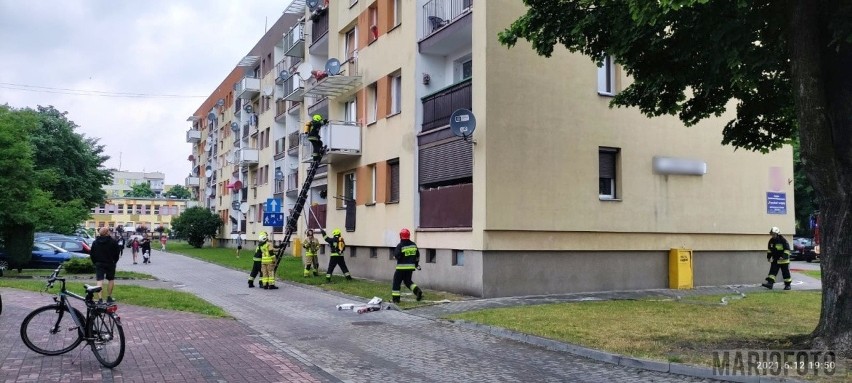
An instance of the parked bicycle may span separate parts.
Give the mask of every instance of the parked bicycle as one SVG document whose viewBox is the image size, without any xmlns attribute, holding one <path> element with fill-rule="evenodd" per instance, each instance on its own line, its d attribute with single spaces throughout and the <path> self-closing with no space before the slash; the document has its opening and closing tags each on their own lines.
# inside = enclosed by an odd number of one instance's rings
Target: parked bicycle
<svg viewBox="0 0 852 383">
<path fill-rule="evenodd" d="M 83 297 L 66 290 L 66 278 L 59 278 L 61 264 L 48 279 L 45 291 L 53 287 L 54 282 L 59 281 L 61 285 L 60 292 L 53 298 L 56 303 L 36 309 L 25 317 L 21 325 L 21 337 L 26 346 L 37 353 L 52 356 L 64 354 L 74 349 L 85 340 L 100 363 L 107 368 L 114 368 L 122 361 L 125 349 L 125 337 L 115 304 L 106 304 L 95 302 L 92 297 L 103 287 L 85 285 L 86 295 Z M 84 301 L 86 306 L 86 314 L 71 306 L 68 297 Z"/>
</svg>

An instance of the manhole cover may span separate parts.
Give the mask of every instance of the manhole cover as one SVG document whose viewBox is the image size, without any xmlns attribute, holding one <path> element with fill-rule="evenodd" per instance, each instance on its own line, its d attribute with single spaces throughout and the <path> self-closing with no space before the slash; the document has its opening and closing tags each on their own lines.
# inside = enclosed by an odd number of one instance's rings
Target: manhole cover
<svg viewBox="0 0 852 383">
<path fill-rule="evenodd" d="M 352 322 L 352 325 L 365 326 L 381 325 L 385 323 L 384 322 L 376 321 L 360 321 L 356 322 Z"/>
</svg>

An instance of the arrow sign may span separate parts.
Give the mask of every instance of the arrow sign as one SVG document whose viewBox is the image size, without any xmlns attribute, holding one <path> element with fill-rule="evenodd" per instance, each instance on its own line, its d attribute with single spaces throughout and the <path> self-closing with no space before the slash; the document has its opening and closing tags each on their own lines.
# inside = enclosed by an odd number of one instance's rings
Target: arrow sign
<svg viewBox="0 0 852 383">
<path fill-rule="evenodd" d="M 270 198 L 268 198 L 266 203 L 265 212 L 266 213 L 281 213 L 281 209 L 282 203 L 280 199 Z"/>
</svg>

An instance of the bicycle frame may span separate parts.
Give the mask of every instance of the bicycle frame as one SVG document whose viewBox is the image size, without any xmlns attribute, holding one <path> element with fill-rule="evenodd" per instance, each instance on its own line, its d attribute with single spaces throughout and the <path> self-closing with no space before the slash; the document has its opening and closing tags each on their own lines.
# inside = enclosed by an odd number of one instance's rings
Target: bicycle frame
<svg viewBox="0 0 852 383">
<path fill-rule="evenodd" d="M 60 290 L 57 296 L 53 297 L 54 301 L 59 304 L 60 308 L 59 314 L 55 327 L 60 324 L 67 307 L 67 312 L 72 314 L 71 316 L 76 325 L 83 339 L 88 343 L 96 339 L 94 336 L 88 333 L 88 324 L 94 315 L 99 314 L 99 310 L 103 310 L 103 312 L 114 314 L 117 310 L 117 305 L 100 306 L 93 301 L 93 294 L 101 290 L 95 290 L 87 292 L 86 297 L 81 296 L 66 289 L 66 278 L 57 278 L 59 268 L 57 268 L 48 280 L 48 288 L 52 287 L 55 281 L 60 281 Z M 70 304 L 69 297 L 83 301 L 86 305 L 86 313 L 83 323 L 77 315 L 73 315 L 74 310 L 79 311 L 74 306 Z M 116 319 L 121 319 L 116 314 Z"/>
</svg>

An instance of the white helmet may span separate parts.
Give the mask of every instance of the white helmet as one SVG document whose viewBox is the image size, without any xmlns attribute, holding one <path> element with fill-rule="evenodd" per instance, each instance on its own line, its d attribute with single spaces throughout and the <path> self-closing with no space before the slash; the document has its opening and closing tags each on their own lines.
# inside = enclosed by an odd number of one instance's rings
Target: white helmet
<svg viewBox="0 0 852 383">
<path fill-rule="evenodd" d="M 770 231 L 770 234 L 780 234 L 780 229 L 777 227 L 772 227 Z"/>
</svg>

